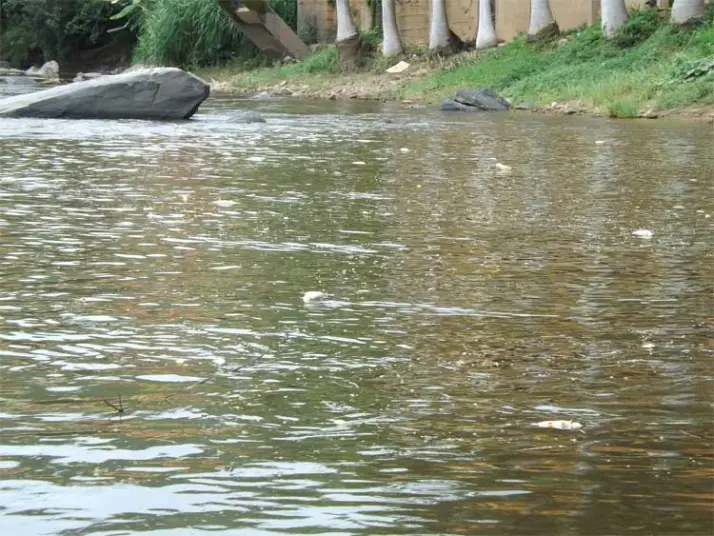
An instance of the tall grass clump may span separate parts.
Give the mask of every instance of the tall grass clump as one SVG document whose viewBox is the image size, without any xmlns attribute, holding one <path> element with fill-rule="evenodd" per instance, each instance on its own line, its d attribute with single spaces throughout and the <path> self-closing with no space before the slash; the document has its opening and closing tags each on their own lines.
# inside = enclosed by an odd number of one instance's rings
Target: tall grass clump
<svg viewBox="0 0 714 536">
<path fill-rule="evenodd" d="M 154 65 L 171 66 L 190 68 L 221 65 L 235 58 L 247 59 L 260 57 L 262 53 L 250 41 L 231 21 L 215 0 L 150 0 L 145 19 L 142 24 L 134 55 L 136 61 Z M 293 0 L 273 0 L 270 4 L 277 13 L 294 29 L 297 21 L 297 3 Z"/>
</svg>

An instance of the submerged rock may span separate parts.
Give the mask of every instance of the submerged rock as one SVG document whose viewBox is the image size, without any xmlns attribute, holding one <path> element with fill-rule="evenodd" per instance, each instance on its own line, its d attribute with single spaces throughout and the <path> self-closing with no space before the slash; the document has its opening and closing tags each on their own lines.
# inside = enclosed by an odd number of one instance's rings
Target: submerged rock
<svg viewBox="0 0 714 536">
<path fill-rule="evenodd" d="M 4 77 L 0 75 L 0 96 L 10 96 L 24 94 L 34 92 L 40 90 L 43 86 L 35 79 L 23 75 L 19 76 L 10 76 Z"/>
<path fill-rule="evenodd" d="M 105 75 L 102 73 L 94 72 L 84 73 L 80 72 L 74 77 L 73 82 L 81 82 L 86 80 L 95 79 Z"/>
<path fill-rule="evenodd" d="M 177 68 L 152 68 L 114 75 L 110 75 L 27 94 L 10 97 L 0 100 L 0 117 L 70 118 L 115 119 L 148 119 L 159 120 L 186 119 L 192 116 L 210 93 L 210 86 L 194 75 Z"/>
<path fill-rule="evenodd" d="M 266 121 L 262 114 L 258 112 L 254 111 L 244 111 L 237 114 L 229 119 L 230 122 L 242 124 L 259 123 L 265 123 Z"/>
</svg>

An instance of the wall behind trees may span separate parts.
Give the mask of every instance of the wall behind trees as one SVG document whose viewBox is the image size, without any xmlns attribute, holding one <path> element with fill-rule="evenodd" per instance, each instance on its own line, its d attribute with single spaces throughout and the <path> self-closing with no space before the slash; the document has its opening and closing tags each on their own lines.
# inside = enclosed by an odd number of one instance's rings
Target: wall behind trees
<svg viewBox="0 0 714 536">
<path fill-rule="evenodd" d="M 409 45 L 424 45 L 428 43 L 429 31 L 430 0 L 396 0 L 396 8 L 397 22 L 402 40 Z M 336 21 L 333 0 L 298 0 L 298 28 L 314 28 L 315 41 L 324 42 L 334 41 Z M 496 30 L 498 38 L 508 42 L 518 34 L 528 30 L 530 11 L 529 0 L 493 0 L 496 20 Z M 553 14 L 561 28 L 565 30 L 588 24 L 593 24 L 600 15 L 600 0 L 551 0 Z M 474 41 L 478 24 L 479 0 L 445 0 L 450 25 L 453 31 L 465 41 Z M 369 30 L 372 22 L 369 14 L 373 0 L 350 0 L 355 21 L 363 31 Z M 630 8 L 644 7 L 646 0 L 625 0 Z"/>
</svg>

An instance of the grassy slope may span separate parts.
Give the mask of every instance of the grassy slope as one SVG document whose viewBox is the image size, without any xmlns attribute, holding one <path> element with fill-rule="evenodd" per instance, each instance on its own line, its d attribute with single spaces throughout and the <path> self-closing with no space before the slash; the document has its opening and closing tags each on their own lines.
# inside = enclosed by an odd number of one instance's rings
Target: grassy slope
<svg viewBox="0 0 714 536">
<path fill-rule="evenodd" d="M 202 76 L 225 82 L 220 86 L 240 90 L 262 89 L 286 80 L 292 88 L 298 83 L 308 87 L 307 94 L 324 95 L 324 90 L 364 80 L 361 96 L 407 99 L 417 101 L 434 102 L 464 87 L 488 86 L 516 102 L 527 103 L 537 108 L 547 107 L 551 102 L 572 103 L 576 109 L 600 112 L 619 117 L 632 117 L 646 110 L 674 110 L 693 107 L 706 108 L 714 106 L 714 10 L 709 9 L 707 21 L 692 29 L 681 29 L 666 23 L 665 16 L 652 11 L 633 14 L 627 25 L 613 41 L 604 40 L 598 26 L 579 29 L 551 42 L 530 44 L 523 37 L 499 48 L 479 53 L 466 53 L 447 60 L 438 65 L 432 60 L 417 60 L 412 75 L 395 80 L 389 75 L 382 74 L 386 65 L 381 57 L 360 72 L 340 73 L 335 47 L 330 47 L 297 64 L 239 72 L 223 70 L 200 72 Z M 389 81 L 380 85 L 380 78 Z"/>
<path fill-rule="evenodd" d="M 570 33 L 567 43 L 558 46 L 558 41 L 542 44 L 530 44 L 522 37 L 503 47 L 484 53 L 475 61 L 451 67 L 409 84 L 403 89 L 402 97 L 428 95 L 432 98 L 445 96 L 459 88 L 477 85 L 490 87 L 517 102 L 524 102 L 541 107 L 554 101 L 563 102 L 577 101 L 587 110 L 606 111 L 615 116 L 633 116 L 644 109 L 667 110 L 696 105 L 714 106 L 714 70 L 692 81 L 685 81 L 682 76 L 691 69 L 714 58 L 714 24 L 710 15 L 708 22 L 692 30 L 680 29 L 659 20 L 656 12 L 634 14 L 626 29 L 612 42 L 605 40 L 598 27 L 590 27 Z"/>
</svg>

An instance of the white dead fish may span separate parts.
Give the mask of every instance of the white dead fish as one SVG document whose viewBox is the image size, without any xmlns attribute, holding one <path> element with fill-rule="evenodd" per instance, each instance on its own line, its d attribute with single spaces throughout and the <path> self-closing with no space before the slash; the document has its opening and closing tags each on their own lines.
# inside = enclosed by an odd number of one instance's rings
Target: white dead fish
<svg viewBox="0 0 714 536">
<path fill-rule="evenodd" d="M 564 430 L 578 430 L 582 428 L 582 424 L 571 420 L 552 420 L 550 421 L 542 421 L 535 424 L 534 426 L 541 428 L 557 429 Z"/>
<path fill-rule="evenodd" d="M 512 170 L 511 166 L 498 162 L 495 165 L 495 166 L 499 171 L 504 172 L 509 172 Z"/>
<path fill-rule="evenodd" d="M 309 291 L 304 294 L 302 299 L 304 303 L 310 303 L 322 300 L 328 297 L 326 293 L 319 291 Z"/>
<path fill-rule="evenodd" d="M 638 229 L 634 231 L 631 234 L 639 238 L 647 239 L 651 239 L 654 235 L 654 231 L 647 229 Z"/>
</svg>

